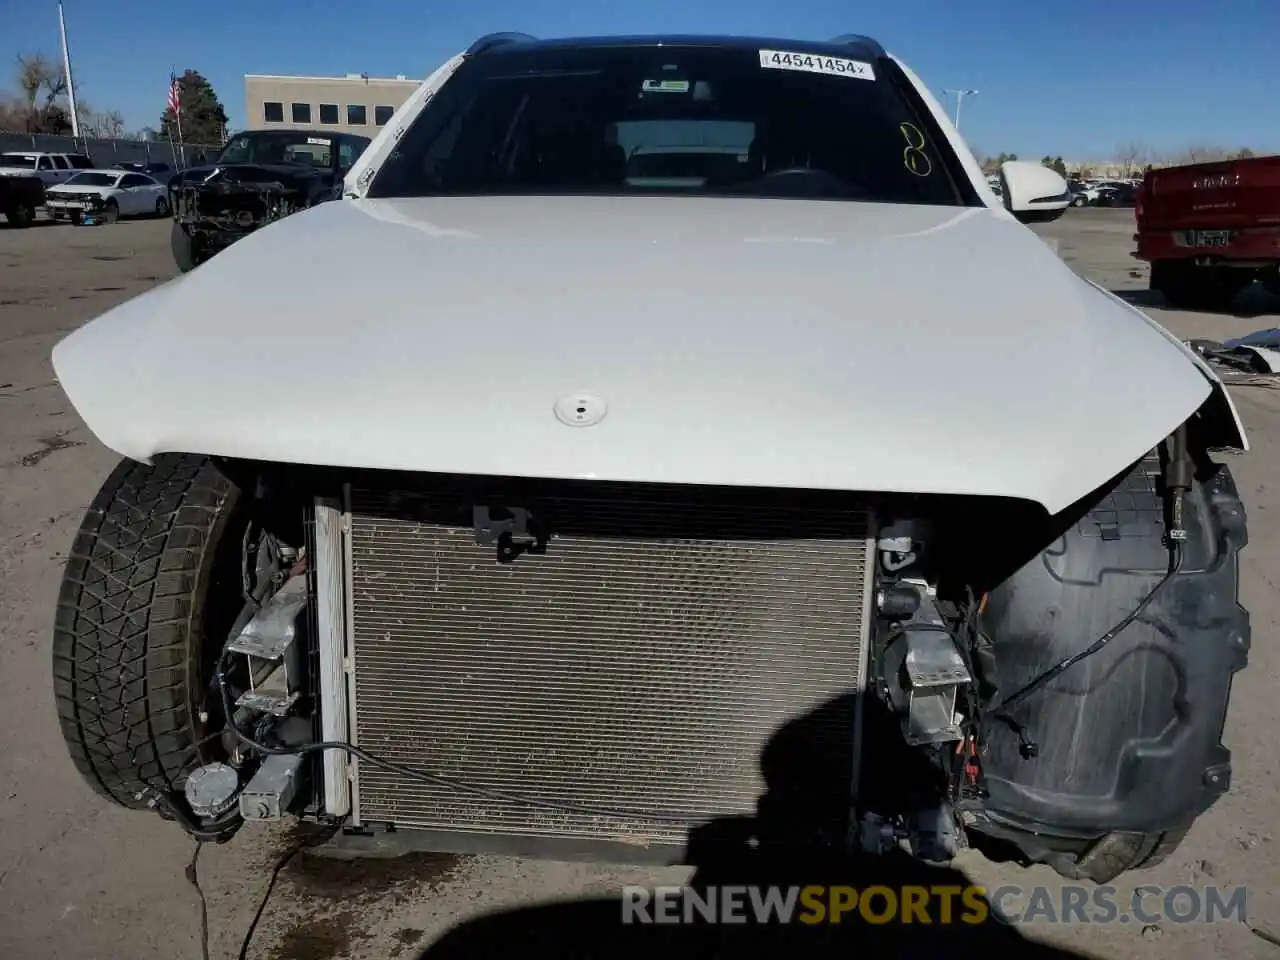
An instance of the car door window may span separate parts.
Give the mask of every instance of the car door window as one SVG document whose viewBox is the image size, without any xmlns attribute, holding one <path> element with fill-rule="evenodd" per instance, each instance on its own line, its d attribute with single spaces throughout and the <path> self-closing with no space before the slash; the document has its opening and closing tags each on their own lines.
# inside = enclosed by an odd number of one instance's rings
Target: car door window
<svg viewBox="0 0 1280 960">
<path fill-rule="evenodd" d="M 54 155 L 51 158 L 56 169 L 61 170 L 66 170 L 70 169 L 70 165 L 64 156 Z"/>
<path fill-rule="evenodd" d="M 144 187 L 149 186 L 152 181 L 138 174 L 128 174 L 122 178 L 121 186 L 127 188 Z"/>
<path fill-rule="evenodd" d="M 52 162 L 48 156 L 39 156 L 36 169 L 39 171 L 50 171 L 54 169 Z"/>
</svg>

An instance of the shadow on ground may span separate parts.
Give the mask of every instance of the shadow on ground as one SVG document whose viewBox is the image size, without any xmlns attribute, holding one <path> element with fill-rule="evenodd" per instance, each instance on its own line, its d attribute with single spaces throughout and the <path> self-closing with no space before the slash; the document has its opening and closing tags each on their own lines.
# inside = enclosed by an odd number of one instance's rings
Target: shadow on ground
<svg viewBox="0 0 1280 960">
<path fill-rule="evenodd" d="M 579 960 L 625 960 L 632 957 L 650 960 L 706 960 L 723 957 L 738 960 L 847 960 L 851 957 L 905 958 L 985 956 L 996 949 L 1020 958 L 1064 960 L 1083 956 L 1027 940 L 1016 930 L 990 918 L 979 924 L 957 922 L 959 899 L 950 923 L 942 923 L 940 908 L 930 909 L 932 923 L 867 923 L 853 912 L 837 924 L 720 924 L 642 925 L 624 924 L 622 899 L 601 898 L 502 912 L 460 924 L 420 955 L 419 960 L 488 960 L 493 957 L 533 955 Z M 869 886 L 946 885 L 962 888 L 969 882 L 961 871 L 930 867 L 896 857 L 863 862 L 786 858 L 759 854 L 698 870 L 690 886 L 847 884 L 863 890 Z"/>
<path fill-rule="evenodd" d="M 24 225 L 13 223 L 5 218 L 0 218 L 0 230 L 7 229 L 18 230 L 22 230 L 55 225 L 56 221 L 37 219 L 30 222 Z"/>
<path fill-rule="evenodd" d="M 896 892 L 907 886 L 954 888 L 955 896 L 946 906 L 940 897 L 929 901 L 927 924 L 918 912 L 910 922 L 873 922 L 885 916 L 884 894 L 873 900 L 869 919 L 854 908 L 837 923 L 756 922 L 748 905 L 743 924 L 707 923 L 691 910 L 692 923 L 625 923 L 622 897 L 571 901 L 498 912 L 460 924 L 418 955 L 418 960 L 472 960 L 529 955 L 584 960 L 685 960 L 719 958 L 738 960 L 847 960 L 851 957 L 906 958 L 985 955 L 999 949 L 1014 957 L 1064 960 L 1081 955 L 1035 943 L 993 916 L 985 900 L 963 901 L 959 892 L 971 882 L 958 870 L 924 864 L 905 855 L 851 857 L 834 851 L 844 847 L 831 828 L 843 822 L 848 805 L 852 744 L 832 741 L 833 722 L 852 717 L 853 700 L 843 697 L 784 727 L 771 738 L 760 763 L 766 786 L 754 817 L 720 819 L 694 831 L 688 840 L 689 860 L 696 870 L 689 886 L 706 897 L 705 888 L 847 886 L 862 891 L 877 885 Z M 885 810 L 928 787 L 933 770 L 897 738 L 880 736 L 878 725 L 891 721 L 887 715 L 869 719 L 862 780 L 873 796 L 873 809 Z"/>
</svg>

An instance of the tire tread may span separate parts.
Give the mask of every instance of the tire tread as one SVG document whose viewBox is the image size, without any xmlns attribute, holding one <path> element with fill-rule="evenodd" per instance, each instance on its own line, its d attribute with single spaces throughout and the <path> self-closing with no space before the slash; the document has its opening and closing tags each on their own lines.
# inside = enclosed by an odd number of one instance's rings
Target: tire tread
<svg viewBox="0 0 1280 960">
<path fill-rule="evenodd" d="M 208 578 L 220 523 L 235 503 L 235 490 L 204 457 L 172 454 L 157 456 L 150 466 L 126 459 L 114 470 L 87 511 L 71 549 L 57 603 L 53 643 L 54 694 L 62 733 L 75 766 L 97 792 L 120 805 L 136 808 L 145 805 L 138 795 L 145 786 L 174 789 L 197 759 L 197 719 L 193 714 L 191 679 L 200 659 L 202 582 Z"/>
</svg>

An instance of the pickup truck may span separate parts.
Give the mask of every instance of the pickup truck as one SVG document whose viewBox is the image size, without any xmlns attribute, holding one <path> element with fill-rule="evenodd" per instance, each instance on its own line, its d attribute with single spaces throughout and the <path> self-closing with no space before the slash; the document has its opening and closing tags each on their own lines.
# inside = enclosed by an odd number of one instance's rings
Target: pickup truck
<svg viewBox="0 0 1280 960">
<path fill-rule="evenodd" d="M 82 170 L 95 168 L 93 161 L 88 155 L 80 153 L 52 153 L 33 151 L 11 151 L 0 154 L 0 176 L 15 175 L 34 175 L 40 178 L 47 187 L 64 182 Z"/>
<path fill-rule="evenodd" d="M 1280 295 L 1280 155 L 1165 168 L 1146 173 L 1136 206 L 1137 248 L 1134 256 L 1151 264 L 1150 288 L 1161 292 L 1171 306 L 1210 310 L 1227 308 L 1247 285 L 1258 279 L 1272 292 Z"/>
</svg>

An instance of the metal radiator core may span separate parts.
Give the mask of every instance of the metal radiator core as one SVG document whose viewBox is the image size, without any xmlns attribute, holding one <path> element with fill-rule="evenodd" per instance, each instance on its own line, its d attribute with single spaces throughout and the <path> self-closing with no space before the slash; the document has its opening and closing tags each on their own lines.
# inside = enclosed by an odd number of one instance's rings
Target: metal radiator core
<svg viewBox="0 0 1280 960">
<path fill-rule="evenodd" d="M 723 816 L 753 814 L 766 785 L 760 769 L 766 748 L 784 726 L 798 720 L 792 762 L 821 769 L 825 790 L 845 801 L 854 779 L 854 703 L 862 684 L 871 555 L 866 511 L 822 511 L 722 503 L 645 499 L 636 494 L 540 499 L 533 512 L 550 518 L 554 534 L 545 552 L 499 564 L 494 547 L 476 544 L 471 502 L 450 494 L 352 490 L 350 495 L 348 585 L 354 678 L 353 731 L 357 744 L 394 761 L 501 793 L 596 812 L 544 809 L 430 785 L 359 762 L 354 793 L 356 819 L 453 833 L 621 842 L 642 845 L 684 844 L 689 826 Z"/>
</svg>

